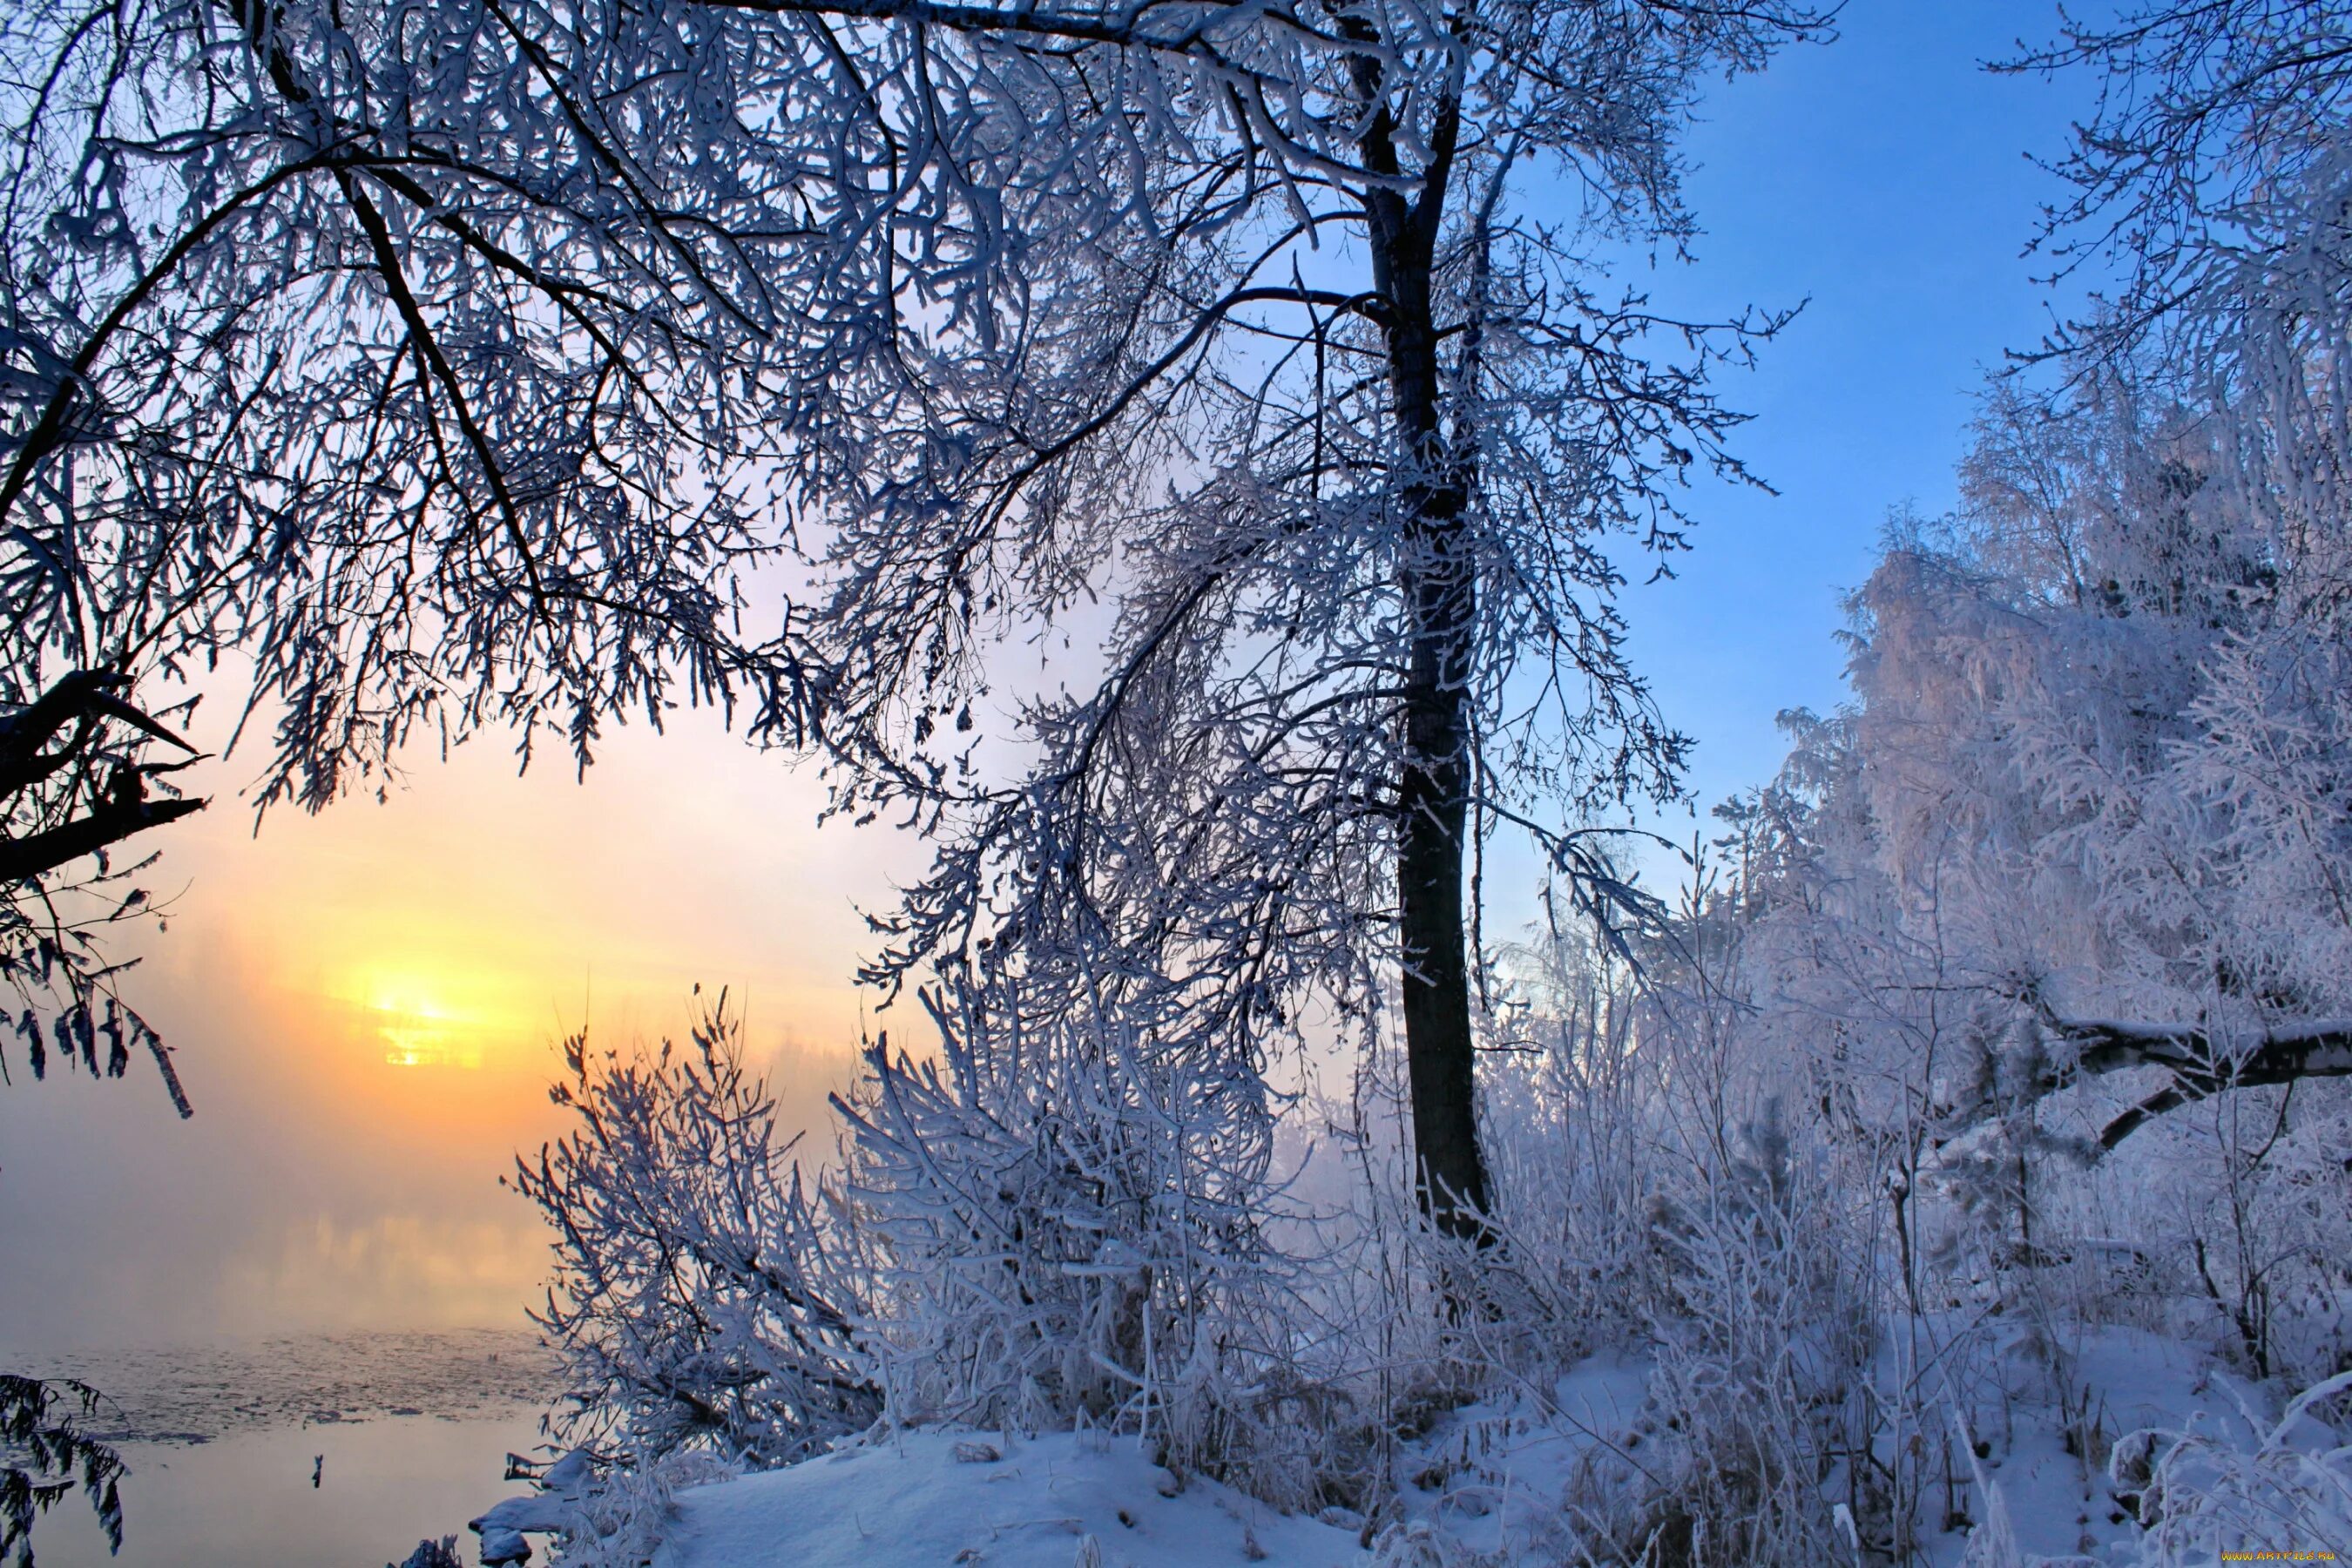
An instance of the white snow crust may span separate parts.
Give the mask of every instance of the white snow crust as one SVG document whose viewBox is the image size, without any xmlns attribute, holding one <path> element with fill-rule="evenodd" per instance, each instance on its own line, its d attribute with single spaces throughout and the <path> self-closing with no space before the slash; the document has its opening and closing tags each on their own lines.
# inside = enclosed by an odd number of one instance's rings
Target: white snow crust
<svg viewBox="0 0 2352 1568">
<path fill-rule="evenodd" d="M 953 1563 L 985 1563 L 1000 1568 L 1070 1568 L 1091 1536 L 1105 1568 L 1178 1568 L 1257 1561 L 1272 1568 L 1349 1568 L 1370 1561 L 1356 1531 L 1301 1517 L 1285 1517 L 1224 1486 L 1193 1478 L 1181 1488 L 1132 1439 L 1070 1433 L 1008 1440 L 999 1434 L 908 1432 L 781 1469 L 683 1492 L 654 1568 L 814 1568 L 833 1564 L 878 1568 L 936 1568 Z M 973 1463 L 956 1458 L 957 1445 L 984 1445 L 996 1459 Z"/>
<path fill-rule="evenodd" d="M 1194 1477 L 1181 1484 L 1132 1438 L 1077 1432 L 1011 1438 L 995 1432 L 920 1430 L 866 1441 L 789 1468 L 692 1488 L 677 1493 L 652 1568 L 936 1568 L 942 1564 L 993 1564 L 1004 1568 L 1168 1568 L 1260 1563 L 1270 1568 L 1428 1568 L 1557 1562 L 1572 1544 L 1574 1510 L 1612 1462 L 1665 1462 L 1673 1442 L 1647 1390 L 1650 1368 L 1637 1357 L 1594 1356 L 1548 1387 L 1460 1407 L 1398 1450 L 1399 1509 L 1376 1535 L 1343 1510 L 1318 1518 L 1282 1514 L 1227 1487 Z M 1943 1568 L 1986 1558 L 1988 1521 L 1996 1520 L 2005 1567 L 2097 1568 L 2141 1562 L 2142 1542 L 2101 1465 L 2067 1452 L 2059 1414 L 2025 1396 L 2013 1402 L 2004 1428 L 1976 1432 L 1985 1449 L 1975 1487 L 1962 1489 L 1972 1521 L 1927 1542 L 1927 1558 Z M 2231 1444 L 2254 1442 L 2277 1414 L 2259 1388 L 2221 1373 L 2191 1348 L 2137 1331 L 2107 1329 L 2084 1338 L 2071 1363 L 2106 1432 L 2198 1427 Z M 2334 1441 L 2309 1422 L 2319 1447 Z"/>
</svg>

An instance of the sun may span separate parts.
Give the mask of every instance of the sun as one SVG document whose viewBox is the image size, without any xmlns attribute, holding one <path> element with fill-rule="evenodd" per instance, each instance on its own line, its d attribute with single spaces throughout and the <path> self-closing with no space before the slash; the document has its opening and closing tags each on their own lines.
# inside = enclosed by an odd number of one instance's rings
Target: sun
<svg viewBox="0 0 2352 1568">
<path fill-rule="evenodd" d="M 441 989 L 430 982 L 410 975 L 377 974 L 363 990 L 362 1012 L 383 1047 L 385 1064 L 398 1068 L 445 1067 L 473 1069 L 482 1067 L 482 1041 L 485 1020 L 447 1002 Z"/>
</svg>

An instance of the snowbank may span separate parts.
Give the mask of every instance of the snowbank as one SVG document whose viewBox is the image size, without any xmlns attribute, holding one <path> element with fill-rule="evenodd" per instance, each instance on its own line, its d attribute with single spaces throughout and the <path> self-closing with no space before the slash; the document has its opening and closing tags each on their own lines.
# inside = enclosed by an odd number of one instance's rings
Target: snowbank
<svg viewBox="0 0 2352 1568">
<path fill-rule="evenodd" d="M 1421 1438 L 1399 1446 L 1397 1507 L 1405 1518 L 1426 1523 L 1459 1560 L 1513 1561 L 1513 1549 L 1528 1550 L 1561 1534 L 1562 1506 L 1588 1466 L 1641 1443 L 1635 1426 L 1645 1412 L 1649 1363 L 1639 1358 L 1611 1353 L 1589 1359 L 1552 1383 L 1542 1397 L 1533 1389 L 1463 1406 L 1439 1417 Z"/>
<path fill-rule="evenodd" d="M 1639 1541 L 1640 1523 L 1685 1458 L 1674 1411 L 1659 1408 L 1647 1361 L 1612 1352 L 1593 1357 L 1541 1387 L 1528 1384 L 1448 1412 L 1394 1452 L 1396 1491 L 1383 1510 L 1382 1540 L 1368 1545 L 1361 1520 L 1339 1509 L 1318 1518 L 1283 1515 L 1227 1487 L 1195 1479 L 1181 1485 L 1133 1439 L 1069 1433 L 1011 1439 L 995 1433 L 926 1430 L 870 1441 L 784 1469 L 696 1485 L 701 1475 L 667 1476 L 631 1510 L 598 1509 L 583 1457 L 549 1472 L 550 1491 L 507 1502 L 475 1522 L 488 1547 L 492 1527 L 543 1532 L 628 1514 L 633 1524 L 577 1562 L 677 1568 L 932 1568 L 950 1563 L 1012 1568 L 1169 1568 L 1261 1563 L 1275 1568 L 1437 1568 L 1437 1564 L 1572 1563 L 1612 1539 Z M 1996 1352 L 1987 1365 L 2007 1384 L 1979 1389 L 1959 1463 L 1939 1512 L 1919 1518 L 1922 1559 L 1944 1568 L 1967 1561 L 2082 1565 L 2189 1561 L 2172 1548 L 2310 1547 L 2352 1509 L 2352 1447 L 2309 1414 L 2279 1418 L 2270 1391 L 2232 1380 L 2194 1346 L 2112 1325 L 2075 1335 L 2058 1375 L 2022 1342 Z M 2156 1459 L 2167 1542 L 2142 1535 L 2139 1502 Z M 2170 1462 L 2160 1458 L 2189 1433 L 2199 1435 Z M 1953 1408 L 1930 1402 L 1930 1419 L 1952 1419 Z M 2109 1454 L 2129 1449 L 2112 1475 Z M 1824 1507 L 1842 1488 L 1824 1484 Z"/>
<path fill-rule="evenodd" d="M 1354 1530 L 1278 1513 L 1225 1487 L 1194 1479 L 1181 1488 L 1130 1440 L 1065 1433 L 1008 1442 L 997 1435 L 916 1432 L 785 1468 L 682 1492 L 654 1568 L 824 1568 L 834 1563 L 872 1568 L 937 1568 L 955 1563 L 1006 1568 L 1072 1568 L 1092 1537 L 1102 1568 L 1174 1568 L 1256 1562 L 1273 1568 L 1355 1568 L 1370 1561 Z"/>
<path fill-rule="evenodd" d="M 1011 1441 L 999 1435 L 922 1430 L 782 1469 L 679 1492 L 654 1568 L 931 1568 L 958 1563 L 1014 1568 L 1171 1568 L 1258 1563 L 1272 1568 L 1368 1568 L 1374 1561 L 1357 1521 L 1339 1510 L 1323 1519 L 1283 1515 L 1229 1488 L 1193 1478 L 1181 1487 L 1131 1439 L 1066 1433 Z M 1405 1512 L 1460 1551 L 1494 1549 L 1528 1537 L 1527 1516 L 1555 1507 L 1565 1479 L 1593 1444 L 1612 1447 L 1642 1406 L 1645 1369 L 1640 1363 L 1601 1357 L 1558 1382 L 1543 1419 L 1518 1406 L 1474 1405 L 1444 1417 L 1423 1439 L 1402 1447 Z M 1387 1560 L 1407 1563 L 1446 1557 L 1442 1551 L 1425 1558 L 1402 1541 Z"/>
</svg>

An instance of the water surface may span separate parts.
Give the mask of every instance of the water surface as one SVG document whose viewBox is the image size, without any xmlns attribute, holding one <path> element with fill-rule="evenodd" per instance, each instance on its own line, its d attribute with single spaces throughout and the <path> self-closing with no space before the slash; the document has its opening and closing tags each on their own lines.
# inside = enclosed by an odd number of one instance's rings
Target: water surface
<svg viewBox="0 0 2352 1568">
<path fill-rule="evenodd" d="M 485 1331 L 457 1333 L 343 1334 L 79 1355 L 0 1354 L 0 1363 L 42 1375 L 74 1375 L 106 1391 L 110 1400 L 91 1429 L 117 1443 L 132 1473 L 121 1483 L 126 1531 L 121 1555 L 110 1559 L 103 1537 L 79 1495 L 45 1516 L 33 1539 L 41 1568 L 372 1568 L 404 1558 L 421 1538 L 457 1533 L 465 1562 L 477 1561 L 466 1521 L 523 1487 L 501 1479 L 508 1453 L 531 1454 L 542 1441 L 538 1419 L 558 1387 L 553 1361 L 530 1334 Z"/>
</svg>

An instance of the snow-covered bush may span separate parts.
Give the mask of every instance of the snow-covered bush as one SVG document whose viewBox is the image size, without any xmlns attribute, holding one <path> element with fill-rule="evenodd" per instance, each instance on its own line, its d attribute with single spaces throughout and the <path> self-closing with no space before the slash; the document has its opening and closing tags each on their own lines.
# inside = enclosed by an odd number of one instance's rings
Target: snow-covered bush
<svg viewBox="0 0 2352 1568">
<path fill-rule="evenodd" d="M 643 1568 L 651 1561 L 673 1513 L 677 1493 L 688 1489 L 728 1479 L 741 1472 L 735 1463 L 706 1450 L 680 1449 L 610 1467 L 569 1491 L 561 1512 L 566 1522 L 556 1541 L 556 1560 L 565 1568 Z"/>
<path fill-rule="evenodd" d="M 1475 1265 L 1486 1312 L 1467 1316 L 1451 1338 L 1466 1390 L 1548 1408 L 1549 1388 L 1588 1354 L 1633 1352 L 1649 1366 L 1647 1409 L 1623 1447 L 1590 1448 L 1564 1479 L 1552 1521 L 1521 1521 L 1554 1555 L 1584 1562 L 1809 1563 L 1841 1547 L 1827 1485 L 1853 1443 L 1854 1407 L 1874 1348 L 1877 1281 L 1863 1218 L 1819 1125 L 1786 1112 L 1786 1097 L 1802 1089 L 1801 1064 L 1765 1050 L 1727 986 L 1738 979 L 1738 931 L 1720 917 L 1738 889 L 1707 876 L 1685 910 L 1632 964 L 1605 941 L 1567 931 L 1513 955 L 1514 996 L 1486 1070 L 1482 1112 L 1496 1181 L 1493 1247 Z M 1507 1495 L 1517 1489 L 1505 1458 L 1489 1479 Z"/>
<path fill-rule="evenodd" d="M 1496 1194 L 1491 1222 L 1498 1241 L 1499 1266 L 1527 1299 L 1496 1305 L 1524 1331 L 1553 1333 L 1545 1349 L 1568 1359 L 1631 1332 L 1644 1313 L 1660 1150 L 1667 1135 L 1654 1032 L 1644 1039 L 1643 995 L 1633 971 L 1571 931 L 1508 953 L 1505 973 L 1515 984 L 1482 1075 L 1480 1110 Z"/>
<path fill-rule="evenodd" d="M 686 1447 L 707 1447 L 752 1465 L 783 1464 L 876 1419 L 882 1402 L 855 1343 L 865 1289 L 786 1146 L 776 1144 L 772 1100 L 745 1064 L 740 1016 L 729 1014 L 723 993 L 682 1049 L 593 1052 L 583 1035 L 565 1043 L 566 1079 L 552 1089 L 553 1100 L 578 1118 L 572 1132 L 518 1164 L 513 1184 L 541 1211 L 555 1233 L 553 1278 L 536 1318 L 564 1359 L 579 1436 L 607 1439 L 646 1459 Z"/>
<path fill-rule="evenodd" d="M 387 1563 L 384 1568 L 464 1568 L 464 1564 L 457 1551 L 457 1536 L 450 1535 L 436 1540 L 428 1538 L 421 1541 L 409 1556 L 397 1565 Z"/>
<path fill-rule="evenodd" d="M 893 1418 L 1045 1429 L 1085 1424 L 1134 1432 L 1156 1442 L 1171 1466 L 1249 1474 L 1254 1490 L 1306 1492 L 1296 1457 L 1278 1454 L 1317 1428 L 1295 1366 L 1282 1260 L 1265 1236 L 1279 1197 L 1272 1181 L 1273 1098 L 1252 1064 L 1224 1061 L 1151 1026 L 1112 984 L 1088 990 L 1095 1005 L 1032 1006 L 1014 977 L 957 972 L 922 994 L 941 1040 L 933 1058 L 872 1047 L 866 1080 L 841 1108 L 848 1125 L 842 1220 L 868 1246 L 875 1283 L 865 1342 Z"/>
<path fill-rule="evenodd" d="M 2352 1447 L 2340 1428 L 2343 1407 L 2352 1392 L 2352 1372 L 2315 1385 L 2292 1401 L 2276 1423 L 2252 1424 L 2252 1441 L 2234 1441 L 2198 1426 L 2169 1432 L 2143 1431 L 2126 1435 L 2110 1455 L 2109 1477 L 2119 1488 L 2134 1489 L 2137 1513 L 2147 1529 L 2137 1562 L 2145 1568 L 2178 1568 L 2228 1560 L 2231 1553 L 2262 1553 L 2283 1560 L 2338 1548 L 2352 1538 Z"/>
<path fill-rule="evenodd" d="M 1647 1522 L 1668 1559 L 1693 1564 L 1792 1563 L 1830 1560 L 1839 1545 L 1825 1485 L 1840 1464 L 1845 1407 L 1874 1349 L 1874 1305 L 1836 1192 L 1809 1154 L 1796 1147 L 1778 1100 L 1767 1099 L 1758 1119 L 1736 1130 L 1719 1163 L 1709 1161 L 1657 1202 L 1654 1221 L 1659 1277 L 1647 1324 L 1664 1455 Z"/>
<path fill-rule="evenodd" d="M 706 1447 L 755 1468 L 786 1462 L 877 1418 L 1042 1430 L 1092 1426 L 1137 1436 L 1175 1468 L 1234 1478 L 1254 1493 L 1297 1506 L 1363 1499 L 1370 1418 L 1356 1409 L 1369 1354 L 1331 1315 L 1348 1293 L 1316 1291 L 1331 1265 L 1271 1245 L 1266 1232 L 1289 1206 L 1273 1175 L 1276 1098 L 1249 1064 L 1219 1064 L 1192 1039 L 1156 1031 L 1108 985 L 1084 1009 L 1044 1005 L 1008 980 L 952 973 L 923 994 L 940 1042 L 923 1053 L 872 1045 L 866 1076 L 838 1106 L 841 1164 L 813 1183 L 773 1142 L 773 1105 L 742 1061 L 740 1027 L 720 1007 L 687 1048 L 598 1056 L 574 1039 L 556 1099 L 580 1117 L 580 1128 L 520 1169 L 515 1182 L 556 1228 L 556 1275 L 540 1320 L 569 1362 L 581 1417 L 641 1468 L 684 1447 Z"/>
</svg>

